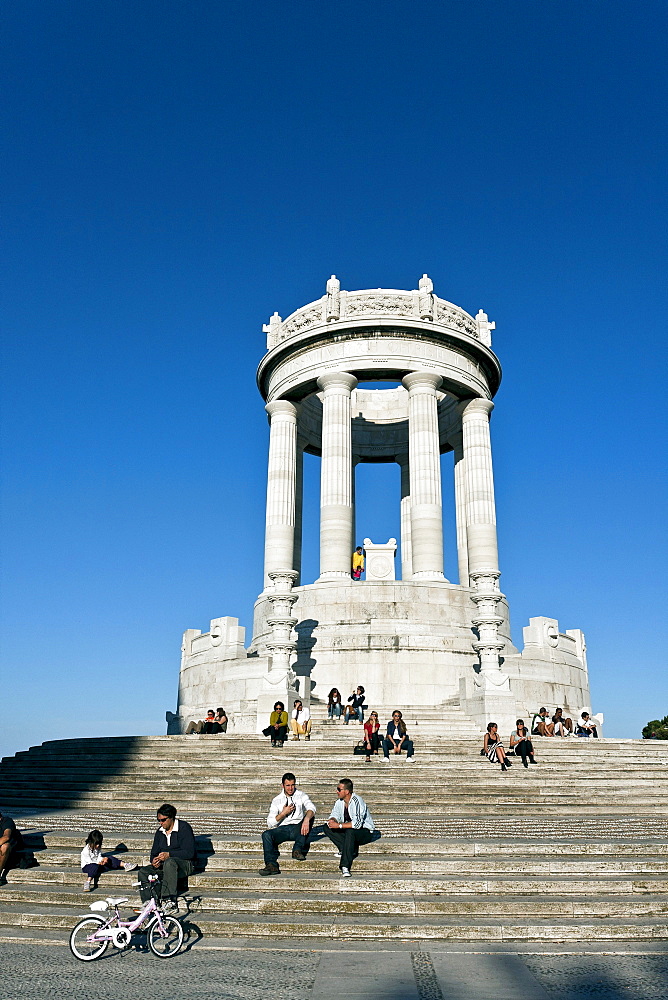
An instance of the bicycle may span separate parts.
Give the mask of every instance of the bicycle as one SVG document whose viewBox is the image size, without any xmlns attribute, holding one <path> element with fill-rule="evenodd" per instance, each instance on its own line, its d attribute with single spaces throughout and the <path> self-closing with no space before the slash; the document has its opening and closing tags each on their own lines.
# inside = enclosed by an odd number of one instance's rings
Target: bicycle
<svg viewBox="0 0 668 1000">
<path fill-rule="evenodd" d="M 133 920 L 122 920 L 118 907 L 128 901 L 128 897 L 112 897 L 92 903 L 89 907 L 93 914 L 80 920 L 71 931 L 68 944 L 72 953 L 80 961 L 92 961 L 104 955 L 111 942 L 120 952 L 130 945 L 133 934 L 139 931 L 146 934 L 149 948 L 153 955 L 161 959 L 174 957 L 183 945 L 184 933 L 182 925 L 175 917 L 164 914 L 153 893 L 151 897 L 144 905 Z M 114 909 L 113 915 L 106 918 L 98 914 L 110 908 Z"/>
</svg>

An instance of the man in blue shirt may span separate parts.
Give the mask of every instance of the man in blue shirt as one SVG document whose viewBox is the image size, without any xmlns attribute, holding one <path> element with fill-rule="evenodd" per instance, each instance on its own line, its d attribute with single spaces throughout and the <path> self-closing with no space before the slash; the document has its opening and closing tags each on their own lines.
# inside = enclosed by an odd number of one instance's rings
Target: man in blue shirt
<svg viewBox="0 0 668 1000">
<path fill-rule="evenodd" d="M 338 798 L 333 807 L 325 829 L 326 833 L 341 853 L 340 867 L 342 877 L 351 877 L 352 862 L 358 856 L 359 846 L 368 843 L 372 840 L 375 827 L 370 813 L 362 797 L 353 793 L 353 781 L 342 777 L 336 787 Z"/>
</svg>

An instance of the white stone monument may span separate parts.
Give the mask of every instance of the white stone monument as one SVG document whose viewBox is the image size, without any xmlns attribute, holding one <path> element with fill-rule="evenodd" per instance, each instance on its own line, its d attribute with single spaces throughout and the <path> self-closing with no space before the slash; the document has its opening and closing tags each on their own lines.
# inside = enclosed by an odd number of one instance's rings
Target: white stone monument
<svg viewBox="0 0 668 1000">
<path fill-rule="evenodd" d="M 346 692 L 362 682 L 375 707 L 458 705 L 481 727 L 493 718 L 507 732 L 517 716 L 560 705 L 571 715 L 590 703 L 584 637 L 578 629 L 561 633 L 555 619 L 531 618 L 522 653 L 511 644 L 507 598 L 501 593 L 489 420 L 502 374 L 490 344 L 495 325 L 481 309 L 475 317 L 434 294 L 432 281 L 424 274 L 414 291 L 383 289 L 346 292 L 334 275 L 327 282 L 324 296 L 283 319 L 275 312 L 266 326 L 267 350 L 256 375 L 270 424 L 265 537 L 264 587 L 255 604 L 253 636 L 246 650 L 237 619 L 214 619 L 210 633 L 184 633 L 177 716 L 171 716 L 170 731 L 178 731 L 212 705 L 224 704 L 236 731 L 257 732 L 267 724 L 268 707 L 297 693 L 305 700 L 325 702 L 331 686 Z M 366 580 L 353 581 L 350 561 L 355 544 L 354 468 L 362 462 L 391 462 L 400 465 L 401 580 L 395 578 L 396 539 L 382 545 L 366 540 Z M 301 581 L 302 465 L 304 451 L 321 457 L 320 530 L 320 571 L 316 581 Z M 453 451 L 458 566 L 444 568 L 440 454 Z M 360 381 L 397 382 L 396 388 L 372 390 L 357 387 Z"/>
</svg>

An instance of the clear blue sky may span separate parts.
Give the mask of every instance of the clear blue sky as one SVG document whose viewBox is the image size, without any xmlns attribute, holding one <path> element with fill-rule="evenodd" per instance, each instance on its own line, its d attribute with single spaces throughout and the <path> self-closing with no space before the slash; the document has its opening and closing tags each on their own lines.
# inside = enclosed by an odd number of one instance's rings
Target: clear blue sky
<svg viewBox="0 0 668 1000">
<path fill-rule="evenodd" d="M 4 9 L 4 162 L 3 661 L 0 749 L 5 754 L 52 737 L 164 732 L 164 710 L 175 708 L 181 631 L 226 614 L 248 624 L 261 581 L 267 424 L 253 376 L 265 346 L 260 324 L 321 295 L 331 272 L 348 288 L 413 286 L 426 270 L 439 293 L 474 313 L 482 306 L 498 324 L 493 343 L 505 369 L 492 426 L 503 590 L 509 597 L 516 641 L 529 616 L 547 614 L 587 633 L 594 708 L 606 712 L 608 735 L 633 736 L 648 719 L 668 714 L 666 667 L 666 140 L 665 3 L 570 0 L 259 2 L 23 0 Z M 360 534 L 378 538 L 397 533 L 395 470 L 379 466 L 360 473 Z M 307 573 L 315 574 L 315 507 L 307 523 Z M 307 478 L 314 497 L 316 470 L 309 464 Z"/>
</svg>

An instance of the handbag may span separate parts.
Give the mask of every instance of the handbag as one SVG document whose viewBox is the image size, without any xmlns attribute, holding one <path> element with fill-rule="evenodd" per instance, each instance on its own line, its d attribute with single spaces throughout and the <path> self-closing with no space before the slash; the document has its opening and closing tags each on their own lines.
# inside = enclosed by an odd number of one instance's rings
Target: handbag
<svg viewBox="0 0 668 1000">
<path fill-rule="evenodd" d="M 353 746 L 353 755 L 367 755 L 368 752 L 366 747 L 364 741 L 360 741 Z"/>
</svg>

